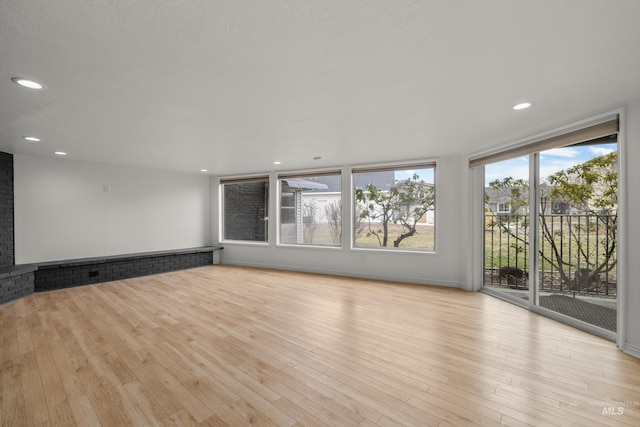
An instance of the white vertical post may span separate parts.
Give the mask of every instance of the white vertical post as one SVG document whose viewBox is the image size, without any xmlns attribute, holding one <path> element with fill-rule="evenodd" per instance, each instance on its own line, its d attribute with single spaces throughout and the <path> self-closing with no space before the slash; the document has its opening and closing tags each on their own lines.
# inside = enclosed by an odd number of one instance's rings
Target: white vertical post
<svg viewBox="0 0 640 427">
<path fill-rule="evenodd" d="M 539 153 L 535 153 L 529 156 L 529 251 L 529 297 L 530 305 L 539 305 L 539 291 L 538 293 L 540 263 L 539 252 L 539 240 L 538 236 L 539 228 L 539 208 L 540 204 L 539 183 L 539 161 L 540 157 Z"/>
</svg>

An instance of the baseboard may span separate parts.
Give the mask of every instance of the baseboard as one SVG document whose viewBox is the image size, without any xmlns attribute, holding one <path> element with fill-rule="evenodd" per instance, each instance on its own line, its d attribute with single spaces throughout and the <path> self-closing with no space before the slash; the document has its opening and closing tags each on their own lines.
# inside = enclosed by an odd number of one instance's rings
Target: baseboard
<svg viewBox="0 0 640 427">
<path fill-rule="evenodd" d="M 637 358 L 640 358 L 640 347 L 629 344 L 625 344 L 621 350 L 626 353 Z"/>
<path fill-rule="evenodd" d="M 319 274 L 354 278 L 375 280 L 391 282 L 397 282 L 445 287 L 459 288 L 465 290 L 466 286 L 460 283 L 446 281 L 430 280 L 426 280 L 422 278 L 391 276 L 368 274 L 363 274 L 349 271 L 333 270 L 304 267 L 294 267 L 287 265 L 271 264 L 267 264 L 248 262 L 241 262 L 224 260 L 222 264 L 246 267 L 260 268 L 280 270 Z"/>
</svg>

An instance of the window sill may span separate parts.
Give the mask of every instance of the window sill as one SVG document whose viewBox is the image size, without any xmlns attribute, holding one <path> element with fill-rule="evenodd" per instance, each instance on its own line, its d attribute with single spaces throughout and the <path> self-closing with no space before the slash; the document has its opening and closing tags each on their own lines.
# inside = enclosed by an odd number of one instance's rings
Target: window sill
<svg viewBox="0 0 640 427">
<path fill-rule="evenodd" d="M 370 247 L 352 247 L 351 250 L 355 252 L 364 252 L 373 253 L 378 252 L 386 254 L 394 253 L 397 254 L 406 254 L 429 255 L 437 255 L 437 251 L 434 249 L 416 249 L 394 248 L 388 248 Z"/>
</svg>

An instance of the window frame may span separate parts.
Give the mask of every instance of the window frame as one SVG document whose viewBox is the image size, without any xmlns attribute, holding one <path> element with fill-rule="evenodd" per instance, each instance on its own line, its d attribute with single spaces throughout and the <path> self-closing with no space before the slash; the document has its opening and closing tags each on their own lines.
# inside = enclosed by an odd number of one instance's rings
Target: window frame
<svg viewBox="0 0 640 427">
<path fill-rule="evenodd" d="M 437 199 L 438 163 L 436 160 L 423 160 L 425 161 L 392 163 L 373 165 L 365 165 L 350 168 L 351 210 L 350 245 L 350 249 L 354 251 L 373 251 L 391 253 L 398 253 L 407 254 L 412 253 L 424 255 L 437 253 L 437 233 L 439 221 L 438 218 Z M 433 225 L 433 247 L 425 248 L 414 248 L 386 246 L 358 246 L 356 243 L 356 211 L 358 203 L 356 200 L 356 175 L 362 173 L 372 173 L 390 171 L 405 171 L 418 170 L 420 169 L 432 169 L 433 171 L 433 208 Z"/>
<path fill-rule="evenodd" d="M 219 183 L 220 199 L 220 241 L 226 243 L 238 243 L 254 245 L 270 245 L 271 232 L 269 232 L 270 208 L 271 191 L 269 175 L 260 174 L 262 175 L 220 178 Z M 225 224 L 227 215 L 226 211 L 225 194 L 225 185 L 247 184 L 255 183 L 260 182 L 265 183 L 267 193 L 264 202 L 264 213 L 263 224 L 265 240 L 257 240 L 230 238 L 226 238 L 226 228 Z"/>
<path fill-rule="evenodd" d="M 330 176 L 338 178 L 339 188 L 337 192 L 342 208 L 341 216 L 343 216 L 344 210 L 343 200 L 344 196 L 342 189 L 343 174 L 341 169 L 332 169 L 328 170 L 316 170 L 280 173 L 276 174 L 275 181 L 277 186 L 276 201 L 276 208 L 277 216 L 275 225 L 277 237 L 277 246 L 304 247 L 310 247 L 328 249 L 339 249 L 343 247 L 345 226 L 342 220 L 340 224 L 340 229 L 341 239 L 339 243 L 304 243 L 304 221 L 303 212 L 304 208 L 303 193 L 304 189 L 300 190 L 301 198 L 300 202 L 296 200 L 295 192 L 292 192 L 294 199 L 294 206 L 283 206 L 283 181 L 290 180 L 302 180 Z M 283 209 L 292 207 L 294 211 L 294 224 L 301 220 L 300 226 L 301 230 L 296 226 L 295 232 L 296 240 L 300 239 L 299 232 L 302 232 L 302 241 L 284 241 L 282 227 Z M 319 194 L 333 193 L 336 191 L 328 191 L 325 193 L 316 193 Z M 300 210 L 300 218 L 298 218 L 297 211 Z"/>
</svg>

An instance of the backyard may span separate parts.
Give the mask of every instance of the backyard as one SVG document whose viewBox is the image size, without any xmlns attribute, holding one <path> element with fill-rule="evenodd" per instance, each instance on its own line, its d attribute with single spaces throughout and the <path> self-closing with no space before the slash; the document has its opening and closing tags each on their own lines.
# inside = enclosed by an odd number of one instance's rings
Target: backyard
<svg viewBox="0 0 640 427">
<path fill-rule="evenodd" d="M 541 291 L 615 298 L 617 292 L 616 259 L 616 249 L 611 237 L 615 226 L 615 220 L 608 216 L 584 215 L 541 215 L 541 228 L 540 251 L 541 255 L 540 286 Z M 489 212 L 485 217 L 485 286 L 527 290 L 528 286 L 529 244 L 529 229 L 526 216 L 509 215 L 499 216 Z"/>
<path fill-rule="evenodd" d="M 421 224 L 417 226 L 417 233 L 409 238 L 402 241 L 399 248 L 402 249 L 411 249 L 424 250 L 424 248 L 433 248 L 435 239 L 434 226 Z M 325 223 L 315 223 L 315 231 L 307 235 L 312 238 L 304 242 L 308 244 L 327 245 L 335 245 L 332 240 L 331 230 L 329 224 Z M 355 247 L 373 248 L 380 247 L 378 240 L 375 235 L 367 235 L 366 228 L 358 236 L 355 241 Z M 403 231 L 403 226 L 395 224 L 389 224 L 389 241 L 395 240 Z"/>
</svg>

